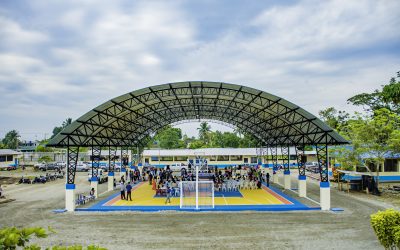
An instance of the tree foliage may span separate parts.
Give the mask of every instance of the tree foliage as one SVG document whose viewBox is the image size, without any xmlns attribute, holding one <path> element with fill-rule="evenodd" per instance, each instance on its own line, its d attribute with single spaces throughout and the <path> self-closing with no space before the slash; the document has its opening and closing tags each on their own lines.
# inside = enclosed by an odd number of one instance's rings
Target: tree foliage
<svg viewBox="0 0 400 250">
<path fill-rule="evenodd" d="M 170 149 L 182 148 L 183 144 L 182 140 L 181 142 L 182 137 L 182 133 L 181 129 L 177 128 L 174 128 L 170 126 L 166 126 L 165 128 L 160 131 L 156 134 L 154 139 L 159 142 L 159 145 L 161 148 Z"/>
<path fill-rule="evenodd" d="M 211 126 L 206 122 L 202 122 L 200 125 L 199 129 L 198 127 L 199 135 L 199 139 L 203 141 L 204 143 L 204 144 L 208 145 L 210 141 L 210 132 Z"/>
<path fill-rule="evenodd" d="M 320 118 L 332 128 L 338 131 L 339 131 L 346 125 L 350 115 L 347 112 L 343 111 L 339 111 L 332 107 L 327 108 L 327 109 L 319 111 L 319 114 Z"/>
<path fill-rule="evenodd" d="M 391 78 L 389 84 L 382 86 L 382 90 L 376 90 L 371 93 L 362 93 L 354 96 L 348 99 L 348 102 L 354 105 L 359 106 L 363 106 L 365 110 L 373 112 L 380 109 L 384 108 L 389 110 L 395 113 L 400 114 L 400 82 L 395 79 L 396 78 Z"/>
<path fill-rule="evenodd" d="M 20 137 L 19 132 L 15 130 L 10 130 L 12 131 L 7 132 L 5 136 L 2 140 L 3 147 L 11 149 L 17 149 L 20 141 L 19 139 Z"/>
<path fill-rule="evenodd" d="M 0 229 L 0 249 L 9 250 L 19 249 L 32 250 L 40 250 L 43 248 L 36 244 L 28 245 L 32 237 L 40 238 L 44 238 L 48 237 L 49 233 L 43 228 L 39 227 L 25 228 L 19 229 L 15 227 L 11 227 L 9 228 L 4 228 Z M 90 250 L 105 250 L 107 249 L 94 245 L 90 245 L 85 248 L 78 245 L 72 246 L 54 246 L 50 248 L 48 247 L 44 249 L 49 250 L 81 250 L 85 249 Z M 49 227 L 48 230 L 51 233 L 57 233 L 53 229 Z"/>
<path fill-rule="evenodd" d="M 72 123 L 72 118 L 68 118 L 60 125 L 62 126 L 58 126 L 54 127 L 53 132 L 52 130 L 52 135 L 50 139 L 54 137 L 59 133 L 66 127 Z"/>
<path fill-rule="evenodd" d="M 207 122 L 203 122 L 198 129 L 199 133 L 199 138 L 189 137 L 186 135 L 182 136 L 182 132 L 180 128 L 175 128 L 168 126 L 158 132 L 152 137 L 147 145 L 150 147 L 157 145 L 161 148 L 169 149 L 184 148 L 196 149 L 199 148 L 224 148 L 253 147 L 257 147 L 258 141 L 255 137 L 248 133 L 240 132 L 237 130 L 231 132 L 211 131 L 211 126 Z"/>
</svg>

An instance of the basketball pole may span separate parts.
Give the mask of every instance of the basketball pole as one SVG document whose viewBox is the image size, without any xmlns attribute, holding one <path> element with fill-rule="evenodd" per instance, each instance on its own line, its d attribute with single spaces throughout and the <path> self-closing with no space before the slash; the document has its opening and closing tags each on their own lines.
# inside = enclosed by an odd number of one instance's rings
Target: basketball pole
<svg viewBox="0 0 400 250">
<path fill-rule="evenodd" d="M 198 164 L 196 164 L 196 210 L 198 210 L 198 194 L 199 196 L 198 189 L 199 189 L 198 182 Z"/>
</svg>

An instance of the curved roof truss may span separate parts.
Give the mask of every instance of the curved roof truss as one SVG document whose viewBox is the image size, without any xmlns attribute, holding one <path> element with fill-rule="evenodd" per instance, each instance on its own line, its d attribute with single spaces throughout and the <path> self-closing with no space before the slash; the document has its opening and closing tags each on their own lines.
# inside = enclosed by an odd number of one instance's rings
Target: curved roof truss
<svg viewBox="0 0 400 250">
<path fill-rule="evenodd" d="M 64 147 L 69 146 L 134 146 L 142 144 L 147 135 L 158 131 L 167 125 L 182 121 L 203 119 L 220 121 L 234 126 L 253 135 L 266 145 L 288 145 L 343 144 L 348 142 L 332 129 L 316 117 L 298 106 L 284 99 L 262 91 L 240 85 L 212 82 L 176 82 L 140 89 L 115 98 L 95 108 L 82 116 L 68 126 L 49 142 L 48 146 Z"/>
</svg>

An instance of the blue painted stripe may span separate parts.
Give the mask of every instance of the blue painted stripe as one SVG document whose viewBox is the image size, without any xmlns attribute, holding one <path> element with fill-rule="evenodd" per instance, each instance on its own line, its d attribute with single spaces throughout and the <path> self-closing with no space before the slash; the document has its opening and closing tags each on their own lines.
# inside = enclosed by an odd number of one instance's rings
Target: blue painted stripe
<svg viewBox="0 0 400 250">
<path fill-rule="evenodd" d="M 290 175 L 290 170 L 285 170 L 284 173 L 284 175 Z"/>
<path fill-rule="evenodd" d="M 76 188 L 75 184 L 66 184 L 66 189 L 70 189 L 68 190 L 75 189 Z"/>
<path fill-rule="evenodd" d="M 115 175 L 114 172 L 110 172 L 109 171 L 108 176 L 114 176 Z"/>
<path fill-rule="evenodd" d="M 204 211 L 242 211 L 246 210 L 261 211 L 283 211 L 306 210 L 320 210 L 320 207 L 309 207 L 305 205 L 293 198 L 287 195 L 282 192 L 277 188 L 270 186 L 269 189 L 270 189 L 287 200 L 293 203 L 293 204 L 262 205 L 218 205 L 213 209 L 202 209 L 198 210 L 192 209 L 180 209 L 179 206 L 105 206 L 103 205 L 121 194 L 119 192 L 111 195 L 105 199 L 99 202 L 91 207 L 87 208 L 78 208 L 74 211 L 98 211 L 102 212 L 119 211 L 131 211 L 154 212 L 163 211 L 167 210 L 180 211 L 199 212 Z M 262 184 L 266 187 L 266 182 Z M 139 185 L 138 183 L 133 186 Z M 177 199 L 177 197 L 171 197 Z"/>
<path fill-rule="evenodd" d="M 306 180 L 306 175 L 299 175 L 298 178 L 300 180 Z"/>
<path fill-rule="evenodd" d="M 98 177 L 96 176 L 92 176 L 90 180 L 92 182 L 97 182 L 98 181 Z"/>
<path fill-rule="evenodd" d="M 320 188 L 329 188 L 330 186 L 330 185 L 329 181 L 325 181 L 327 182 L 320 182 Z"/>
</svg>

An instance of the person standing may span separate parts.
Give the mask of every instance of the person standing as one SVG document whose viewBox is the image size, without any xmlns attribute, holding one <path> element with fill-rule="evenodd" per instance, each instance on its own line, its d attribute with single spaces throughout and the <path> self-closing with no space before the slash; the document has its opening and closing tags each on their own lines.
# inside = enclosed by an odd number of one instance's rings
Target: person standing
<svg viewBox="0 0 400 250">
<path fill-rule="evenodd" d="M 6 198 L 4 196 L 3 190 L 0 184 L 0 198 L 4 198 L 2 197 Z"/>
<path fill-rule="evenodd" d="M 129 181 L 126 187 L 127 194 L 126 199 L 127 201 L 128 199 L 128 197 L 131 202 L 132 200 L 131 192 L 132 188 L 132 187 L 130 182 Z"/>
<path fill-rule="evenodd" d="M 171 189 L 170 185 L 167 185 L 166 183 L 166 199 L 165 204 L 169 203 L 170 205 L 171 201 L 170 199 L 171 195 Z"/>
<path fill-rule="evenodd" d="M 121 200 L 125 200 L 126 199 L 125 196 L 125 192 L 126 188 L 124 182 L 121 180 L 120 184 Z"/>
<path fill-rule="evenodd" d="M 267 187 L 269 187 L 270 175 L 267 171 L 266 177 Z"/>
</svg>

